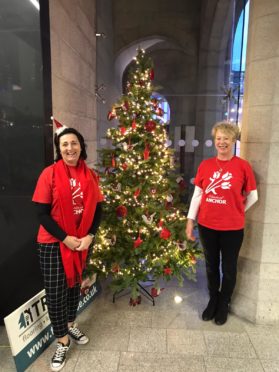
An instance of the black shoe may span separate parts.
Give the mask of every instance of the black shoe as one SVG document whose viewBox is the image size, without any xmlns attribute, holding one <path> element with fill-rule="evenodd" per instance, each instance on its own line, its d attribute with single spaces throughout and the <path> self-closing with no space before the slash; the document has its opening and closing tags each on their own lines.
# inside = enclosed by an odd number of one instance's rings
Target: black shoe
<svg viewBox="0 0 279 372">
<path fill-rule="evenodd" d="M 226 323 L 228 315 L 229 310 L 229 306 L 228 303 L 220 301 L 218 305 L 217 311 L 215 317 L 215 323 L 218 325 L 222 325 Z"/>
<path fill-rule="evenodd" d="M 206 308 L 205 309 L 202 314 L 202 318 L 204 321 L 208 321 L 213 319 L 216 313 L 218 302 L 218 297 L 216 296 L 212 297 L 211 297 Z"/>
<path fill-rule="evenodd" d="M 51 370 L 56 372 L 61 370 L 64 366 L 66 361 L 66 355 L 70 347 L 71 341 L 70 343 L 70 338 L 67 345 L 65 345 L 60 342 L 57 343 L 57 347 L 55 352 L 51 360 Z"/>
<path fill-rule="evenodd" d="M 76 343 L 82 345 L 86 344 L 89 342 L 89 338 L 82 332 L 80 330 L 77 323 L 73 323 L 73 325 L 68 329 L 68 333 L 72 340 Z"/>
</svg>

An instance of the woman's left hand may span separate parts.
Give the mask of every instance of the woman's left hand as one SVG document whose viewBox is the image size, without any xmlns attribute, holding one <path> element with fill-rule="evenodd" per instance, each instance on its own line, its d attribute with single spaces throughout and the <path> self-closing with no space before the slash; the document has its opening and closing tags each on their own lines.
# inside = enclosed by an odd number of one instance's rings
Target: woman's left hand
<svg viewBox="0 0 279 372">
<path fill-rule="evenodd" d="M 82 251 L 88 249 L 90 245 L 91 244 L 93 239 L 90 235 L 87 235 L 79 240 L 81 241 L 80 245 L 74 250 L 78 251 Z"/>
</svg>

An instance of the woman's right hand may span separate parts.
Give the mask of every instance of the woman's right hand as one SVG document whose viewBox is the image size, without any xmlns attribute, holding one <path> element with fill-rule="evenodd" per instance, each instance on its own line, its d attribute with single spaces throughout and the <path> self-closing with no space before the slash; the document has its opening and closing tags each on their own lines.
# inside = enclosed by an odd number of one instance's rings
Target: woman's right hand
<svg viewBox="0 0 279 372">
<path fill-rule="evenodd" d="M 81 242 L 81 240 L 74 236 L 71 236 L 67 235 L 65 239 L 63 241 L 64 244 L 70 249 L 74 251 L 80 246 Z"/>
<path fill-rule="evenodd" d="M 190 219 L 188 219 L 187 222 L 185 232 L 186 230 L 186 235 L 189 240 L 194 241 L 196 240 L 196 237 L 194 235 L 194 220 Z"/>
</svg>

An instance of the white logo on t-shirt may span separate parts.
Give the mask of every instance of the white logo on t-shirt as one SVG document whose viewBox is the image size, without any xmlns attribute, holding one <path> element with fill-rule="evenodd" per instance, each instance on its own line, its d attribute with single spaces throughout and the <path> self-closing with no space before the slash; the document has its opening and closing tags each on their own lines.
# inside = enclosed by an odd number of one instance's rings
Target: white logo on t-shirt
<svg viewBox="0 0 279 372">
<path fill-rule="evenodd" d="M 205 191 L 206 195 L 207 194 L 211 192 L 215 195 L 217 195 L 216 189 L 220 188 L 223 189 L 229 189 L 231 188 L 231 184 L 229 181 L 232 177 L 232 173 L 228 172 L 224 173 L 221 177 L 221 173 L 219 171 L 215 171 L 213 174 L 213 176 L 209 178 L 211 182 L 210 183 L 207 187 Z"/>
<path fill-rule="evenodd" d="M 73 204 L 74 214 L 82 214 L 84 209 L 82 203 L 83 195 L 83 191 L 81 190 L 81 186 L 80 182 L 77 182 L 77 180 L 71 177 L 70 182 L 72 194 L 72 198 Z"/>
</svg>

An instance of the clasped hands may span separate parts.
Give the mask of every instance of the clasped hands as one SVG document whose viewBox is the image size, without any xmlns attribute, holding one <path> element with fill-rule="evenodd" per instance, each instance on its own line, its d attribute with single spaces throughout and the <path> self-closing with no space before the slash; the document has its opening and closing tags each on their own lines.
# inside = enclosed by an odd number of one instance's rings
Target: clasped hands
<svg viewBox="0 0 279 372">
<path fill-rule="evenodd" d="M 82 238 L 78 238 L 74 236 L 67 235 L 63 242 L 67 247 L 73 251 L 82 251 L 88 249 L 93 240 L 91 236 L 87 235 Z"/>
</svg>

